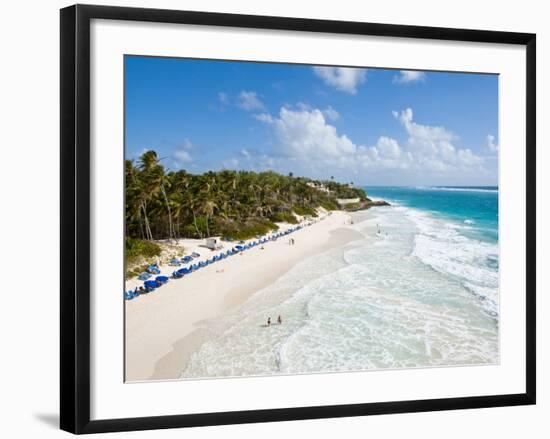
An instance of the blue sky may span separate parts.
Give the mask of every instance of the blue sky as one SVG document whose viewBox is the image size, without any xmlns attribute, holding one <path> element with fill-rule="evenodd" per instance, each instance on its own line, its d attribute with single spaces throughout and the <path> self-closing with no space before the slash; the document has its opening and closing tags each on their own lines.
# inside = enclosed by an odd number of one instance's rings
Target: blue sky
<svg viewBox="0 0 550 439">
<path fill-rule="evenodd" d="M 494 75 L 333 67 L 127 56 L 125 68 L 126 158 L 134 159 L 149 148 L 157 151 L 165 167 L 196 173 L 219 169 L 274 170 L 278 172 L 324 179 L 334 176 L 337 181 L 352 181 L 360 185 L 497 185 L 498 178 L 498 76 Z"/>
</svg>

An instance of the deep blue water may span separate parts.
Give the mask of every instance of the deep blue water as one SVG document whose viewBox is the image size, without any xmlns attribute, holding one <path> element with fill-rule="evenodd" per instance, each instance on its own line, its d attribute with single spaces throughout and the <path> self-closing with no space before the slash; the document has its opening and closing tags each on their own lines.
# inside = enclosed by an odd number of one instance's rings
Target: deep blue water
<svg viewBox="0 0 550 439">
<path fill-rule="evenodd" d="M 432 187 L 388 187 L 374 186 L 365 188 L 369 197 L 384 199 L 389 202 L 424 211 L 439 219 L 450 221 L 462 225 L 461 233 L 468 237 L 494 243 L 498 243 L 498 188 L 493 186 L 485 187 L 436 186 Z"/>
</svg>

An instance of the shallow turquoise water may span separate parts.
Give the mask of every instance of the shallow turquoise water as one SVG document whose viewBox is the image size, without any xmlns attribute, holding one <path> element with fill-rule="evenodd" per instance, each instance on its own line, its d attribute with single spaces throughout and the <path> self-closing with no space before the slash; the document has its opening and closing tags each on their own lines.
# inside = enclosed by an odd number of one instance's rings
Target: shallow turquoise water
<svg viewBox="0 0 550 439">
<path fill-rule="evenodd" d="M 488 187 L 378 187 L 366 187 L 367 195 L 375 198 L 379 198 L 405 206 L 418 209 L 426 212 L 437 218 L 449 220 L 467 226 L 460 231 L 466 236 L 493 242 L 498 242 L 498 188 L 493 186 Z"/>
<path fill-rule="evenodd" d="M 258 292 L 232 314 L 204 323 L 213 335 L 192 357 L 181 377 L 193 378 L 347 371 L 374 369 L 494 364 L 499 360 L 499 316 L 498 193 L 495 188 L 438 188 L 368 187 L 368 196 L 389 200 L 393 206 L 373 208 L 358 214 L 354 229 L 363 234 L 364 238 L 303 261 L 275 282 Z M 283 315 L 284 324 L 265 329 L 262 325 L 267 316 Z"/>
</svg>

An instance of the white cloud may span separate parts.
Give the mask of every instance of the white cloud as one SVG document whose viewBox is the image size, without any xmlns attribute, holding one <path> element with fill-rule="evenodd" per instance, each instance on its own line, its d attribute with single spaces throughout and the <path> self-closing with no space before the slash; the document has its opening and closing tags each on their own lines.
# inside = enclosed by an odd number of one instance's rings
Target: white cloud
<svg viewBox="0 0 550 439">
<path fill-rule="evenodd" d="M 340 115 L 333 107 L 329 105 L 324 110 L 320 110 L 324 116 L 328 120 L 335 121 L 339 119 Z M 288 109 L 297 109 L 297 110 L 310 112 L 315 109 L 311 105 L 303 102 L 298 102 L 296 105 L 286 104 L 283 106 Z M 271 116 L 267 114 L 260 114 L 255 117 L 259 120 L 265 119 L 263 118 L 269 119 Z"/>
<path fill-rule="evenodd" d="M 400 113 L 392 112 L 393 116 L 397 118 L 408 134 L 407 148 L 413 154 L 416 164 L 422 169 L 438 171 L 442 171 L 448 169 L 480 168 L 483 162 L 483 158 L 476 155 L 469 149 L 457 149 L 452 142 L 456 140 L 457 136 L 452 132 L 443 127 L 419 124 L 413 120 L 413 112 L 411 108 L 407 108 Z"/>
<path fill-rule="evenodd" d="M 302 102 L 298 102 L 295 106 L 296 108 L 300 110 L 309 111 L 313 109 L 314 108 L 310 105 L 306 103 Z M 288 108 L 292 108 L 293 106 L 290 104 L 285 104 L 284 106 Z"/>
<path fill-rule="evenodd" d="M 492 152 L 498 152 L 499 148 L 499 145 L 494 141 L 496 140 L 494 136 L 489 134 L 488 136 L 487 134 L 487 148 Z"/>
<path fill-rule="evenodd" d="M 229 103 L 229 96 L 224 92 L 219 92 L 218 95 L 218 99 L 220 103 L 224 105 L 228 105 Z"/>
<path fill-rule="evenodd" d="M 236 168 L 238 164 L 241 169 L 248 169 L 258 171 L 275 170 L 280 165 L 281 157 L 277 158 L 253 149 L 248 149 L 244 148 L 239 151 L 238 157 L 233 157 L 223 162 L 223 166 Z"/>
<path fill-rule="evenodd" d="M 340 118 L 340 114 L 333 108 L 330 106 L 329 106 L 322 111 L 324 116 L 328 119 L 334 121 L 338 120 Z"/>
<path fill-rule="evenodd" d="M 181 146 L 173 152 L 173 156 L 176 162 L 183 163 L 187 163 L 193 160 L 191 155 L 189 151 L 193 149 L 193 145 L 189 139 L 184 139 L 184 140 Z"/>
<path fill-rule="evenodd" d="M 414 167 L 414 158 L 411 153 L 404 150 L 395 139 L 385 136 L 380 136 L 374 146 L 367 147 L 359 146 L 357 156 L 350 160 L 349 170 L 353 170 L 354 167 L 369 172 L 375 172 L 385 170 L 407 170 Z"/>
<path fill-rule="evenodd" d="M 272 129 L 276 139 L 276 147 L 272 152 L 272 164 L 284 168 L 291 164 L 297 169 L 306 169 L 311 173 L 321 175 L 329 170 L 339 171 L 346 175 L 366 170 L 397 169 L 409 169 L 412 160 L 411 155 L 404 151 L 395 139 L 385 136 L 379 138 L 375 145 L 369 147 L 356 144 L 346 135 L 338 133 L 337 129 L 328 122 L 323 110 L 317 109 L 292 109 L 288 107 L 282 107 L 277 117 L 264 114 L 256 116 L 258 119 L 269 125 Z M 256 161 L 256 156 L 247 157 L 252 161 Z M 265 164 L 266 156 L 260 156 L 261 160 Z"/>
<path fill-rule="evenodd" d="M 356 94 L 358 85 L 366 81 L 366 69 L 358 68 L 336 67 L 313 67 L 315 75 L 322 79 L 326 84 L 334 87 L 339 90 L 349 94 Z"/>
<path fill-rule="evenodd" d="M 403 173 L 394 174 L 394 178 L 407 177 L 417 179 L 436 174 L 445 178 L 466 175 L 477 175 L 482 168 L 483 159 L 470 150 L 457 148 L 453 143 L 457 138 L 455 134 L 443 127 L 420 124 L 414 121 L 412 109 L 408 108 L 400 113 L 393 112 L 394 117 L 398 120 L 409 136 L 402 146 L 395 138 L 381 135 L 373 146 L 358 145 L 344 134 L 339 133 L 320 109 L 296 109 L 283 106 L 277 116 L 272 116 L 266 113 L 255 115 L 257 119 L 271 127 L 276 140 L 275 147 L 269 155 L 255 155 L 240 151 L 250 163 L 255 162 L 288 169 L 289 165 L 296 166 L 294 170 L 303 169 L 313 175 L 339 171 L 343 177 L 352 174 L 366 175 L 385 170 L 399 170 Z"/>
<path fill-rule="evenodd" d="M 419 71 L 401 70 L 399 74 L 393 77 L 393 82 L 397 84 L 405 84 L 417 82 L 423 82 L 426 78 L 426 73 Z"/>
<path fill-rule="evenodd" d="M 427 140 L 450 141 L 456 138 L 454 134 L 443 127 L 424 125 L 419 124 L 413 121 L 413 112 L 411 108 L 407 108 L 400 113 L 394 111 L 392 114 L 397 117 L 406 130 L 413 138 L 417 138 L 423 140 Z"/>
<path fill-rule="evenodd" d="M 356 147 L 351 140 L 344 135 L 339 135 L 334 126 L 327 124 L 323 113 L 320 109 L 305 110 L 293 110 L 286 107 L 281 107 L 278 119 L 267 115 L 258 115 L 258 119 L 271 125 L 282 149 L 285 154 L 295 157 L 311 157 L 315 155 L 338 157 L 344 154 L 350 154 L 356 152 Z"/>
<path fill-rule="evenodd" d="M 258 114 L 254 114 L 254 117 L 258 120 L 262 122 L 268 123 L 272 123 L 274 120 L 272 116 L 270 114 L 266 113 L 260 113 Z"/>
<path fill-rule="evenodd" d="M 401 149 L 398 143 L 395 139 L 383 136 L 378 139 L 377 145 L 377 149 L 383 157 L 396 158 L 400 157 L 401 153 Z"/>
<path fill-rule="evenodd" d="M 238 106 L 243 109 L 247 111 L 260 111 L 265 109 L 265 106 L 259 98 L 256 92 L 252 91 L 241 91 L 239 95 Z"/>
<path fill-rule="evenodd" d="M 192 158 L 188 151 L 184 150 L 176 150 L 174 153 L 174 157 L 180 162 L 188 162 L 192 161 Z"/>
</svg>

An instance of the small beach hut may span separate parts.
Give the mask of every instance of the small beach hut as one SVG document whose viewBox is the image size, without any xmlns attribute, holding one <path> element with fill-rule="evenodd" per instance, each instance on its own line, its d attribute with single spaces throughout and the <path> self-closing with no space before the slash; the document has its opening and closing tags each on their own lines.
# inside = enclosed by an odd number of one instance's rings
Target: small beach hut
<svg viewBox="0 0 550 439">
<path fill-rule="evenodd" d="M 205 243 L 205 247 L 209 248 L 210 250 L 214 250 L 222 248 L 222 246 L 218 238 L 207 238 Z"/>
</svg>

